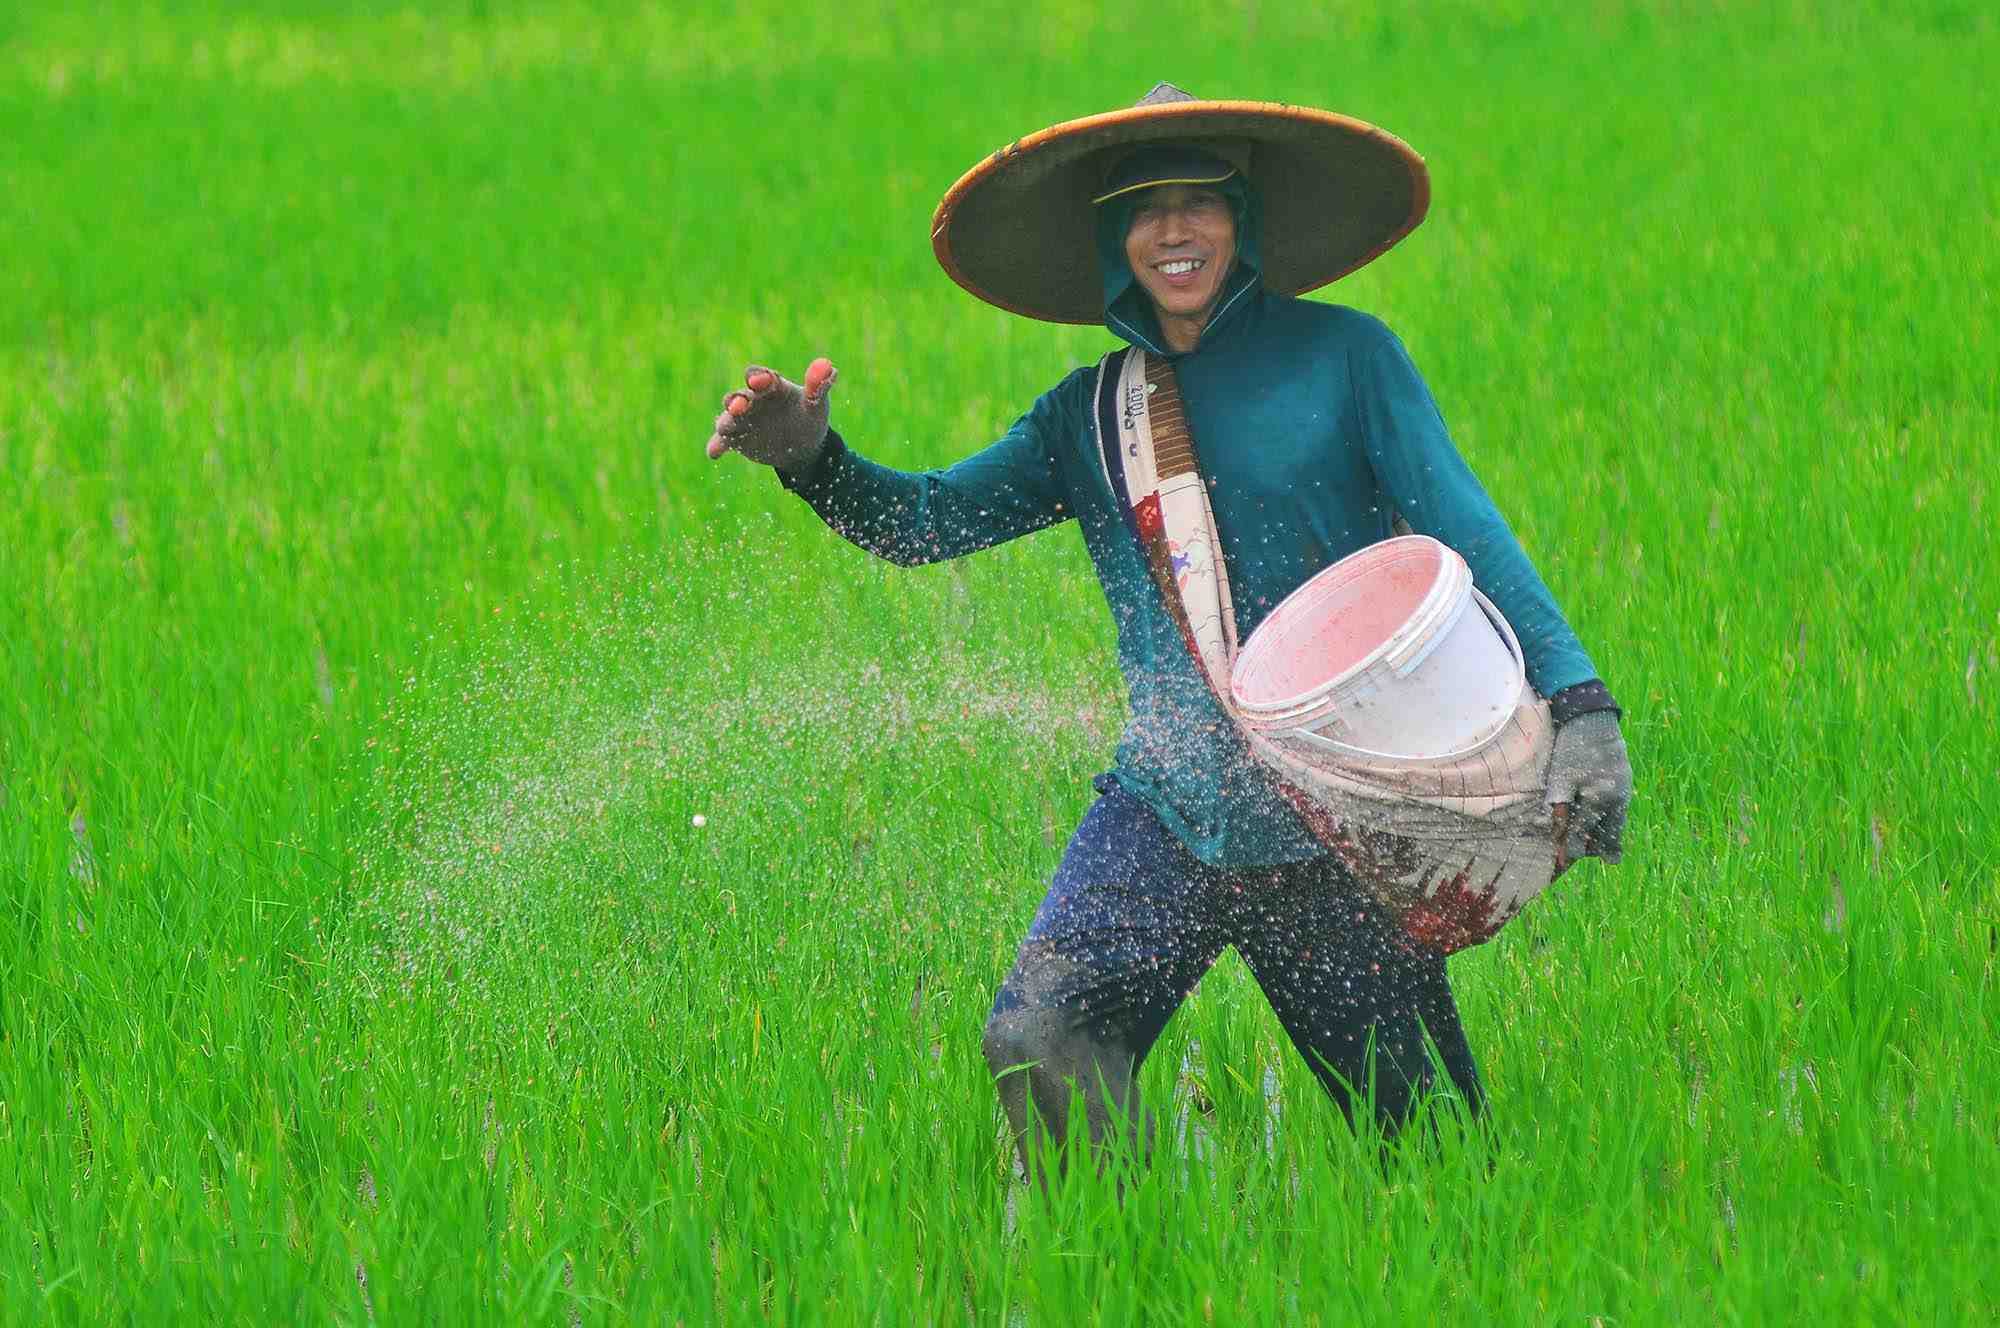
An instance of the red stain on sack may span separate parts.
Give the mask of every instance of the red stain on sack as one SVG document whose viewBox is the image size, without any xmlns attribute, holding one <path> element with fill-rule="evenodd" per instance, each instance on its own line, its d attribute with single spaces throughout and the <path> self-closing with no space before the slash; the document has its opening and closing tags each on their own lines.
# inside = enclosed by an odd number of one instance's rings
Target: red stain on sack
<svg viewBox="0 0 2000 1328">
<path fill-rule="evenodd" d="M 1404 930 L 1412 939 L 1429 948 L 1449 954 L 1490 939 L 1507 920 L 1505 916 L 1495 916 L 1497 879 L 1482 889 L 1468 888 L 1467 871 L 1463 871 L 1441 882 L 1406 911 L 1402 920 Z"/>
</svg>

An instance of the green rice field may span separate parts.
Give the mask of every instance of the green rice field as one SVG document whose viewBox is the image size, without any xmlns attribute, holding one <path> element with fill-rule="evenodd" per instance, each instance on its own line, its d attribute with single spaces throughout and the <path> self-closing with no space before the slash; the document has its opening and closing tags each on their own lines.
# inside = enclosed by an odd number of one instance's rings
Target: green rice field
<svg viewBox="0 0 2000 1328">
<path fill-rule="evenodd" d="M 2000 1320 L 2000 101 L 2000 20 L 1980 4 L 1446 3 L 921 6 L 505 0 L 30 5 L 0 5 L 0 1322 L 291 1324 L 1968 1324 Z M 1150 1169 L 1022 1185 L 978 1045 L 987 1008 L 1124 721 L 1109 618 L 1074 526 L 939 567 L 901 572 L 846 545 L 757 467 L 701 455 L 713 414 L 747 362 L 837 361 L 834 425 L 866 455 L 916 469 L 986 443 L 1110 334 L 1011 318 L 953 287 L 929 253 L 931 208 L 981 154 L 1054 121 L 1129 104 L 1162 78 L 1203 94 L 1321 105 L 1388 127 L 1430 162 L 1431 216 L 1386 258 L 1320 294 L 1387 319 L 1624 706 L 1637 786 L 1623 866 L 1582 865 L 1452 974 L 1493 1097 L 1492 1132 L 1389 1155 L 1345 1126 L 1232 954 L 1174 1020 L 1141 1077 L 1164 1133 Z"/>
</svg>

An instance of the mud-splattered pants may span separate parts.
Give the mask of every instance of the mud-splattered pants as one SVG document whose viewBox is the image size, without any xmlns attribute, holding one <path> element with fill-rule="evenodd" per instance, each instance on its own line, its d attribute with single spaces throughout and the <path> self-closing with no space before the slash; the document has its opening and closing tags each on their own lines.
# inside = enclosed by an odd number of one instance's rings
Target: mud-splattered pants
<svg viewBox="0 0 2000 1328">
<path fill-rule="evenodd" d="M 1236 946 L 1294 1043 L 1348 1118 L 1371 1087 L 1373 1114 L 1391 1134 L 1404 1122 L 1416 1093 L 1432 1084 L 1436 1070 L 1424 1040 L 1433 1041 L 1449 1080 L 1472 1112 L 1480 1111 L 1484 1093 L 1447 983 L 1444 957 L 1414 949 L 1382 915 L 1333 856 L 1277 867 L 1230 870 L 1203 865 L 1139 800 L 1113 785 L 1084 816 L 985 1025 L 984 1050 L 1027 1164 L 1031 1111 L 1054 1138 L 1065 1137 L 1072 1092 L 1081 1092 L 1092 1140 L 1103 1139 L 1114 1105 L 1136 1128 L 1140 1113 L 1132 1089 L 1138 1068 L 1172 1015 L 1227 946 Z"/>
</svg>

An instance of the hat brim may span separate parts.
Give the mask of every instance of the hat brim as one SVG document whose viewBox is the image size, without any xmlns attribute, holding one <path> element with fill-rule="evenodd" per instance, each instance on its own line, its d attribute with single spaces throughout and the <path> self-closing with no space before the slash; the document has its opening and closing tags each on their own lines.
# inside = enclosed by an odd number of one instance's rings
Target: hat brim
<svg viewBox="0 0 2000 1328">
<path fill-rule="evenodd" d="M 1134 145 L 1159 141 L 1246 141 L 1252 146 L 1248 175 L 1259 194 L 1264 285 L 1289 296 L 1327 284 L 1379 256 L 1420 224 L 1429 206 L 1429 176 L 1422 158 L 1401 140 L 1363 121 L 1311 108 L 1264 102 L 1191 100 L 1128 108 L 1061 123 L 1012 143 L 973 166 L 946 194 L 933 216 L 933 252 L 952 279 L 976 297 L 1006 310 L 1049 322 L 1088 324 L 1102 322 L 1102 286 L 1093 201 L 1113 160 Z"/>
</svg>

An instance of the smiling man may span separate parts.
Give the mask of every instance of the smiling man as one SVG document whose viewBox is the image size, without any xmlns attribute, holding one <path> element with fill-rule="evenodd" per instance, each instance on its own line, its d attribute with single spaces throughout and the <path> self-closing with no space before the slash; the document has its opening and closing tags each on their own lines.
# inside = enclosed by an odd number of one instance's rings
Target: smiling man
<svg viewBox="0 0 2000 1328">
<path fill-rule="evenodd" d="M 1235 260 L 1235 221 L 1228 198 L 1212 185 L 1179 183 L 1137 187 L 1124 249 L 1128 264 L 1150 301 L 1165 345 L 1176 354 L 1193 351 L 1226 286 Z"/>
<path fill-rule="evenodd" d="M 994 444 L 944 470 L 907 474 L 865 460 L 828 426 L 833 365 L 816 359 L 799 385 L 758 366 L 726 398 L 707 449 L 768 464 L 844 538 L 906 566 L 962 555 L 1074 518 L 1115 621 L 1131 713 L 1112 766 L 1068 847 L 987 1020 L 984 1048 L 1027 1167 L 1037 1168 L 1036 1119 L 1060 1139 L 1079 1095 L 1092 1137 L 1138 1115 L 1132 1077 L 1171 1016 L 1226 946 L 1239 950 L 1289 1035 L 1344 1113 L 1366 1103 L 1385 1132 L 1396 1132 L 1439 1069 L 1471 1112 L 1482 1108 L 1481 1082 L 1446 979 L 1446 953 L 1491 932 L 1443 926 L 1383 890 L 1353 838 L 1313 813 L 1237 724 L 1182 589 L 1191 565 L 1208 565 L 1220 589 L 1225 653 L 1315 572 L 1407 525 L 1454 548 L 1519 635 L 1538 720 L 1554 734 L 1535 754 L 1533 794 L 1544 820 L 1559 806 L 1582 850 L 1616 862 L 1631 782 L 1614 701 L 1541 578 L 1457 450 L 1403 345 L 1379 320 L 1349 308 L 1294 298 L 1373 259 L 1418 225 L 1428 205 L 1428 173 L 1413 151 L 1370 125 L 1311 108 L 1195 99 L 1164 83 L 1134 108 L 1056 125 L 991 155 L 960 180 L 938 208 L 932 243 L 945 269 L 970 292 L 1009 311 L 1055 322 L 1100 322 L 1128 346 L 1056 384 Z M 1160 471 L 1196 481 L 1203 539 L 1170 539 L 1155 494 L 1134 489 L 1142 435 L 1158 442 Z"/>
</svg>

